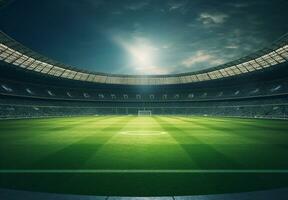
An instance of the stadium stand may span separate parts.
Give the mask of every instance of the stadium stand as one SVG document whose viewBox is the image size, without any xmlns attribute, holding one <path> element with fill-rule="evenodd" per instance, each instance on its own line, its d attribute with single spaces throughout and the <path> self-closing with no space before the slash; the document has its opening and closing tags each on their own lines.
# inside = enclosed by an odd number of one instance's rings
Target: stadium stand
<svg viewBox="0 0 288 200">
<path fill-rule="evenodd" d="M 273 118 L 287 118 L 288 110 L 288 35 L 285 35 L 270 46 L 253 54 L 229 63 L 202 71 L 191 73 L 168 75 L 148 76 L 103 74 L 86 72 L 62 64 L 42 56 L 25 47 L 1 32 L 0 41 L 0 118 L 42 117 L 55 116 L 133 114 L 137 115 L 139 110 L 151 110 L 152 114 L 156 114 L 224 116 Z"/>
</svg>

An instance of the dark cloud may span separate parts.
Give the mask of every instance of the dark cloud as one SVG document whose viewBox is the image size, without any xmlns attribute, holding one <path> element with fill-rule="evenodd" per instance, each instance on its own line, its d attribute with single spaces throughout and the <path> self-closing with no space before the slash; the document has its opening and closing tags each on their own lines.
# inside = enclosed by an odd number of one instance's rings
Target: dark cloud
<svg viewBox="0 0 288 200">
<path fill-rule="evenodd" d="M 131 3 L 129 3 L 124 6 L 126 9 L 135 11 L 140 10 L 148 6 L 149 6 L 150 1 L 146 0 L 146 1 L 144 0 L 142 1 L 138 1 L 138 2 L 136 1 L 135 3 L 135 1 Z"/>
</svg>

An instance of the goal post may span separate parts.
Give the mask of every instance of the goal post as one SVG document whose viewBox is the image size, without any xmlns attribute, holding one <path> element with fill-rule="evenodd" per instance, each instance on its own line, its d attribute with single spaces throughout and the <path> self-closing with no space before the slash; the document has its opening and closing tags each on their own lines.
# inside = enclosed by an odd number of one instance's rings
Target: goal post
<svg viewBox="0 0 288 200">
<path fill-rule="evenodd" d="M 152 114 L 151 110 L 138 110 L 138 116 L 151 116 Z"/>
</svg>

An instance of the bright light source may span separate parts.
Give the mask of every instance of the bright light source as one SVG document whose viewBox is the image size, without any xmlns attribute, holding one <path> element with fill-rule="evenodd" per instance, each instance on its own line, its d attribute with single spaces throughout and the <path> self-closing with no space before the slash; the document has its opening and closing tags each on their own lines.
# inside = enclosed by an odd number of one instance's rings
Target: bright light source
<svg viewBox="0 0 288 200">
<path fill-rule="evenodd" d="M 132 47 L 130 50 L 132 52 L 130 52 L 134 58 L 136 62 L 139 62 L 139 64 L 144 65 L 150 64 L 150 63 L 152 60 L 152 55 L 150 53 L 149 49 L 147 48 Z"/>
<path fill-rule="evenodd" d="M 148 67 L 153 66 L 154 57 L 155 53 L 155 48 L 148 46 L 144 44 L 137 44 L 129 46 L 128 51 L 132 57 L 132 62 L 135 66 L 142 67 Z"/>
<path fill-rule="evenodd" d="M 159 49 L 154 46 L 148 39 L 140 37 L 134 37 L 133 40 L 129 41 L 116 37 L 118 38 L 114 38 L 117 43 L 121 45 L 120 46 L 126 50 L 126 51 L 130 56 L 129 62 L 132 69 L 134 71 L 139 74 L 160 74 L 167 73 L 165 72 L 167 71 L 160 67 L 157 67 L 157 55 L 159 55 Z"/>
</svg>

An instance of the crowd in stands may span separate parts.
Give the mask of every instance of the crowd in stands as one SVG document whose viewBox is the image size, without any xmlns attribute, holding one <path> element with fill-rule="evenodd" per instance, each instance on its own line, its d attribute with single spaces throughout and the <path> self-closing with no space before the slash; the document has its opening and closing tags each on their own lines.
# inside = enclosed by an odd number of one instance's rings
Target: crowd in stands
<svg viewBox="0 0 288 200">
<path fill-rule="evenodd" d="M 127 102 L 123 102 L 119 103 L 115 102 L 78 102 L 47 100 L 36 100 L 9 98 L 0 100 L 0 118 L 28 118 L 37 117 L 60 116 L 94 115 L 137 115 L 139 110 L 151 110 L 152 114 L 167 115 L 171 114 L 176 115 L 189 115 L 212 116 L 231 116 L 259 118 L 287 118 L 288 110 L 288 97 L 266 98 L 262 99 L 235 100 L 235 101 L 226 100 L 222 101 L 176 102 L 150 102 L 146 103 L 134 102 L 135 103 Z"/>
<path fill-rule="evenodd" d="M 190 101 L 209 100 L 230 99 L 276 95 L 288 94 L 288 79 L 284 80 L 278 80 L 262 83 L 262 82 L 243 85 L 220 87 L 216 89 L 212 88 L 203 89 L 203 88 L 190 89 L 180 90 L 164 90 L 160 92 L 124 92 L 120 90 L 116 91 L 103 91 L 89 89 L 85 89 L 54 87 L 42 85 L 30 84 L 12 81 L 0 81 L 0 94 L 16 96 L 52 99 L 71 100 L 92 101 L 172 101 L 185 100 Z"/>
<path fill-rule="evenodd" d="M 113 90 L 105 89 L 100 90 L 88 88 L 74 87 L 74 88 L 31 83 L 3 80 L 0 79 L 0 118 L 22 118 L 83 115 L 137 115 L 139 110 L 151 110 L 153 114 L 167 115 L 171 114 L 176 115 L 225 116 L 272 118 L 287 118 L 288 110 L 288 78 L 284 78 L 271 81 L 261 81 L 235 85 L 227 84 L 223 86 L 202 88 L 198 87 L 185 89 L 181 88 L 166 90 L 145 91 L 139 92 L 131 90 Z"/>
</svg>

